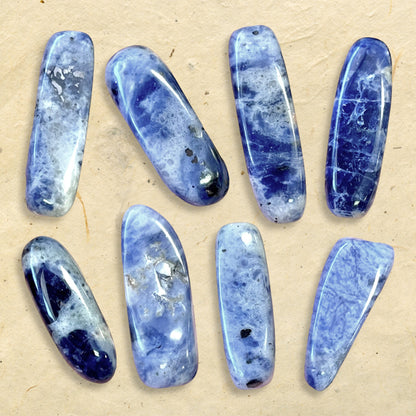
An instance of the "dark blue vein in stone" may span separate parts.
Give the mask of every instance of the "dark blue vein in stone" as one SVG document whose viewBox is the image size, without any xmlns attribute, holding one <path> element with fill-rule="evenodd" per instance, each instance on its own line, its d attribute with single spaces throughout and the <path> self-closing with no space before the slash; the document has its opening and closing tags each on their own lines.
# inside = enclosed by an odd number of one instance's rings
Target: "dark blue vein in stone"
<svg viewBox="0 0 416 416">
<path fill-rule="evenodd" d="M 226 166 L 172 74 L 164 63 L 150 49 L 140 46 L 131 46 L 116 53 L 107 64 L 106 73 L 106 83 L 112 97 L 145 152 L 166 185 L 179 197 L 193 205 L 208 205 L 218 201 L 227 193 L 229 180 Z"/>
<path fill-rule="evenodd" d="M 254 193 L 263 214 L 271 221 L 282 223 L 296 221 L 303 215 L 306 199 L 306 190 L 304 166 L 300 141 L 286 68 L 279 45 L 273 32 L 266 26 L 253 26 L 240 29 L 232 34 L 229 45 L 229 58 L 232 83 L 246 164 Z"/>
<path fill-rule="evenodd" d="M 326 195 L 328 207 L 334 215 L 345 217 L 358 217 L 364 215 L 372 205 L 379 180 L 385 146 L 391 101 L 392 77 L 391 57 L 387 46 L 379 40 L 371 38 L 362 38 L 353 45 L 348 54 L 341 73 L 335 99 L 329 138 L 326 168 Z"/>
<path fill-rule="evenodd" d="M 317 390 L 324 390 L 332 382 L 345 358 L 375 301 L 383 287 L 393 265 L 394 255 L 393 248 L 385 244 L 350 238 L 346 238 L 338 241 L 332 250 L 325 264 L 317 290 L 312 316 L 306 355 L 305 370 L 305 378 L 309 385 Z"/>
<path fill-rule="evenodd" d="M 74 260 L 64 247 L 55 240 L 47 237 L 37 237 L 28 243 L 24 249 L 22 256 L 22 264 L 25 277 L 39 311 L 46 326 L 59 350 L 67 361 L 80 375 L 93 382 L 105 382 L 111 379 L 115 371 L 116 365 L 116 357 L 113 340 L 107 325 L 97 305 L 92 293 Z"/>
<path fill-rule="evenodd" d="M 66 31 L 54 34 L 47 44 L 41 66 L 36 105 L 26 170 L 26 200 L 28 208 L 35 213 L 50 216 L 61 216 L 68 212 L 73 204 L 77 191 L 83 157 L 89 115 L 94 65 L 93 45 L 89 36 L 83 32 Z"/>
<path fill-rule="evenodd" d="M 182 385 L 192 380 L 196 373 L 198 364 L 197 349 L 189 278 L 186 260 L 181 243 L 171 225 L 157 212 L 146 206 L 137 205 L 129 208 L 124 215 L 122 227 L 122 254 L 124 273 L 126 300 L 134 361 L 141 380 L 150 387 L 159 388 Z"/>
<path fill-rule="evenodd" d="M 233 223 L 222 227 L 218 233 L 216 245 L 217 278 L 219 302 L 225 353 L 230 373 L 234 384 L 241 389 L 261 387 L 269 383 L 273 375 L 275 347 L 273 311 L 267 264 L 262 239 L 259 231 L 254 225 L 246 223 Z"/>
</svg>

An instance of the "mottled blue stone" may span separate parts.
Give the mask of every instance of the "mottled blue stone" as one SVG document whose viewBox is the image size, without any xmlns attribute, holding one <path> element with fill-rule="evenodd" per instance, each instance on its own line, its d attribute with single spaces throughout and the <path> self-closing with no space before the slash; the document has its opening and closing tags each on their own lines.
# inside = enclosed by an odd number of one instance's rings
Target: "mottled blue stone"
<svg viewBox="0 0 416 416">
<path fill-rule="evenodd" d="M 116 369 L 116 355 L 112 338 L 108 327 L 99 309 L 91 291 L 74 260 L 65 248 L 54 239 L 46 237 L 37 237 L 29 242 L 23 250 L 22 259 L 22 264 L 25 277 L 39 311 L 48 330 L 59 350 L 67 361 L 80 375 L 93 382 L 105 382 L 111 379 Z"/>
<path fill-rule="evenodd" d="M 387 46 L 379 40 L 371 38 L 362 38 L 353 45 L 348 54 L 341 73 L 334 104 L 328 146 L 326 169 L 326 195 L 328 207 L 334 215 L 342 217 L 358 217 L 364 215 L 372 205 L 378 184 L 382 163 L 386 139 L 391 102 L 392 76 L 391 58 Z"/>
<path fill-rule="evenodd" d="M 246 389 L 264 386 L 271 380 L 274 370 L 275 348 L 273 311 L 267 264 L 262 239 L 259 231 L 254 225 L 247 223 L 232 223 L 221 228 L 217 235 L 216 248 L 217 281 L 220 312 L 225 353 L 228 366 L 234 384 L 241 389 Z"/>
<path fill-rule="evenodd" d="M 148 48 L 140 46 L 131 46 L 116 53 L 107 64 L 106 73 L 106 83 L 112 97 L 140 144 L 162 179 L 172 192 L 190 204 L 199 206 L 212 204 L 220 200 L 227 193 L 229 181 L 226 166 L 172 74 L 164 63 Z"/>
<path fill-rule="evenodd" d="M 36 213 L 49 216 L 61 216 L 67 213 L 73 204 L 77 191 L 83 157 L 89 115 L 93 75 L 94 58 L 93 45 L 89 36 L 83 32 L 66 31 L 53 34 L 47 45 L 41 66 L 36 105 L 26 170 L 26 202 L 29 209 Z"/>
<path fill-rule="evenodd" d="M 318 390 L 324 390 L 333 380 L 337 373 L 384 284 L 393 266 L 394 254 L 393 248 L 385 244 L 350 238 L 340 240 L 336 243 L 329 256 L 323 270 L 317 291 L 313 310 L 306 355 L 305 370 L 305 377 L 310 386 Z"/>
<path fill-rule="evenodd" d="M 262 212 L 270 220 L 281 224 L 298 220 L 303 215 L 306 199 L 305 173 L 301 146 L 289 82 L 284 61 L 277 39 L 270 28 L 263 26 L 252 26 L 239 29 L 232 34 L 229 45 L 229 58 L 232 83 L 235 99 L 238 119 L 247 168 L 254 193 Z"/>
<path fill-rule="evenodd" d="M 122 254 L 127 308 L 134 361 L 141 380 L 150 387 L 159 388 L 182 385 L 192 380 L 197 371 L 198 361 L 191 293 L 187 264 L 181 243 L 171 225 L 157 212 L 146 206 L 137 205 L 129 208 L 124 215 L 122 226 Z"/>
</svg>

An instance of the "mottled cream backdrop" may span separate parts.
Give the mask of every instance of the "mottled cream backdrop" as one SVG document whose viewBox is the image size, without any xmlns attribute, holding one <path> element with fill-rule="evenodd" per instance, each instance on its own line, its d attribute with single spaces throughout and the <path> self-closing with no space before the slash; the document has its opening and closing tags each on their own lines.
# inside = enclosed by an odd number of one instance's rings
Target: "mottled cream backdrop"
<svg viewBox="0 0 416 416">
<path fill-rule="evenodd" d="M 116 0 L 2 0 L 0 11 L 0 194 L 0 415 L 251 415 L 416 415 L 416 230 L 415 219 L 416 181 L 415 108 L 416 86 L 416 34 L 415 3 L 409 0 L 308 0 L 304 1 L 206 0 L 188 1 Z M 150 204 L 170 221 L 182 241 L 189 264 L 194 303 L 199 351 L 199 371 L 190 385 L 155 391 L 142 384 L 134 368 L 125 307 L 120 246 L 121 217 L 130 204 Z M 259 211 L 250 186 L 243 157 L 231 87 L 227 52 L 229 35 L 237 28 L 255 24 L 270 25 L 280 42 L 289 75 L 303 147 L 307 184 L 307 203 L 304 217 L 295 224 L 281 225 L 268 222 Z M 160 180 L 110 98 L 104 82 L 105 64 L 117 50 L 133 44 L 146 45 L 155 51 L 170 67 L 225 161 L 230 173 L 230 190 L 224 199 L 212 207 L 193 207 L 175 197 Z M 95 44 L 95 73 L 89 126 L 78 197 L 71 211 L 63 218 L 41 218 L 29 212 L 25 205 L 25 166 L 34 111 L 39 70 L 45 44 L 54 32 L 68 29 L 88 32 Z M 324 191 L 324 166 L 333 99 L 339 74 L 349 47 L 360 37 L 380 37 L 390 48 L 394 62 L 393 101 L 382 173 L 374 205 L 363 219 L 343 219 L 332 216 L 326 206 Z M 240 391 L 232 385 L 224 357 L 217 300 L 214 247 L 216 233 L 223 224 L 245 220 L 258 226 L 263 236 L 269 265 L 276 327 L 276 370 L 271 384 L 259 390 Z M 98 385 L 83 380 L 64 362 L 43 325 L 26 286 L 20 264 L 23 245 L 38 234 L 56 238 L 71 252 L 82 270 L 113 333 L 119 362 L 114 378 L 108 384 Z M 349 236 L 392 244 L 397 255 L 391 275 L 332 385 L 325 392 L 315 392 L 303 379 L 304 358 L 314 296 L 324 262 L 337 239 Z"/>
</svg>

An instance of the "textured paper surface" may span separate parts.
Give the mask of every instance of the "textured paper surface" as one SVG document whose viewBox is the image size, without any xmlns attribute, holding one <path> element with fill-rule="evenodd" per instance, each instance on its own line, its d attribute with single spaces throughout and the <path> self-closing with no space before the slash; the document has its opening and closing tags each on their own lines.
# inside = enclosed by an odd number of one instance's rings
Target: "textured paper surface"
<svg viewBox="0 0 416 416">
<path fill-rule="evenodd" d="M 243 0 L 156 1 L 12 0 L 2 2 L 0 35 L 0 189 L 1 197 L 0 220 L 0 413 L 6 415 L 317 415 L 416 415 L 416 309 L 415 248 L 416 150 L 414 133 L 416 84 L 416 33 L 414 3 L 410 1 L 265 1 Z M 182 241 L 190 268 L 199 350 L 199 370 L 195 379 L 184 387 L 154 391 L 141 383 L 133 364 L 125 306 L 120 247 L 121 218 L 128 206 L 139 203 L 150 205 L 169 220 Z M 262 23 L 272 28 L 280 43 L 289 74 L 304 154 L 307 184 L 307 203 L 304 217 L 295 224 L 279 225 L 268 222 L 257 207 L 246 173 L 231 87 L 227 52 L 229 35 L 239 27 Z M 160 180 L 110 98 L 104 82 L 105 64 L 117 50 L 136 43 L 152 48 L 171 69 L 228 166 L 231 186 L 228 195 L 218 204 L 203 208 L 189 206 L 173 195 Z M 41 58 L 47 41 L 54 32 L 68 29 L 86 31 L 95 44 L 95 69 L 91 113 L 78 197 L 71 211 L 64 218 L 42 218 L 29 213 L 24 202 L 25 170 Z M 332 216 L 326 206 L 324 192 L 324 168 L 329 126 L 337 81 L 345 57 L 351 45 L 362 36 L 379 37 L 390 47 L 394 65 L 393 102 L 381 179 L 373 207 L 363 219 L 342 219 Z M 269 266 L 276 327 L 276 371 L 270 385 L 257 391 L 238 391 L 233 385 L 227 369 L 223 351 L 216 288 L 214 245 L 216 233 L 223 224 L 239 221 L 253 222 L 262 232 Z M 103 386 L 84 381 L 64 362 L 43 325 L 25 284 L 20 264 L 21 249 L 38 234 L 57 238 L 74 256 L 93 291 L 112 332 L 119 360 L 114 378 Z M 332 385 L 324 392 L 314 392 L 303 379 L 304 357 L 313 302 L 322 267 L 334 243 L 341 237 L 355 237 L 392 244 L 397 255 L 392 273 Z"/>
</svg>

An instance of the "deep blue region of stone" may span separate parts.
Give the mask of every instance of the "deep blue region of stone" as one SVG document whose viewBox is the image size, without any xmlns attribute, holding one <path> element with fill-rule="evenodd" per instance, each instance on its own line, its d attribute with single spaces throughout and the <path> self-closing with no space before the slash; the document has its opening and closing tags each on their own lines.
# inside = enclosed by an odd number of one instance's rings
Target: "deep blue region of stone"
<svg viewBox="0 0 416 416">
<path fill-rule="evenodd" d="M 140 46 L 132 46 L 118 52 L 109 61 L 106 71 L 106 82 L 111 96 L 140 144 L 164 182 L 175 194 L 192 205 L 208 205 L 218 201 L 227 193 L 229 181 L 227 169 L 217 150 L 202 125 L 174 77 L 164 63 L 150 49 Z M 192 157 L 188 154 L 192 151 Z"/>
<path fill-rule="evenodd" d="M 273 312 L 267 266 L 263 245 L 260 234 L 257 228 L 251 224 L 245 223 L 234 223 L 222 227 L 217 236 L 216 251 L 218 292 L 225 353 L 230 374 L 236 387 L 243 389 L 259 387 L 265 385 L 271 380 L 274 369 L 274 354 L 275 350 Z"/>
<path fill-rule="evenodd" d="M 305 364 L 305 378 L 309 385 L 318 390 L 324 390 L 332 382 L 336 375 L 375 301 L 383 287 L 393 265 L 394 255 L 393 248 L 385 244 L 371 242 L 357 239 L 346 238 L 340 240 L 336 243 L 329 256 L 324 267 L 318 287 L 314 304 L 308 341 Z"/>
<path fill-rule="evenodd" d="M 326 196 L 329 209 L 337 216 L 348 217 L 358 217 L 364 215 L 369 209 L 373 203 L 380 176 L 387 132 L 391 101 L 391 60 L 389 50 L 383 42 L 372 38 L 362 38 L 353 45 L 348 54 L 341 73 L 335 99 L 328 144 L 328 149 L 326 167 Z"/>
<path fill-rule="evenodd" d="M 182 246 L 172 226 L 157 212 L 146 206 L 137 205 L 129 208 L 123 217 L 122 232 L 122 253 L 126 300 L 134 361 L 141 380 L 150 387 L 159 388 L 182 385 L 192 380 L 196 373 L 198 364 L 196 339 L 195 335 L 190 285 L 186 261 Z"/>
<path fill-rule="evenodd" d="M 291 93 L 285 65 L 278 42 L 270 28 L 263 26 L 241 28 L 232 34 L 229 46 L 229 57 L 232 83 L 236 104 L 237 113 L 247 168 L 255 196 L 264 215 L 270 220 L 276 222 L 289 222 L 298 220 L 303 214 L 306 198 L 306 186 L 302 152 Z"/>
<path fill-rule="evenodd" d="M 42 265 L 37 273 L 43 277 L 40 288 L 36 279 L 33 275 L 31 270 L 28 270 L 26 274 L 26 279 L 40 311 L 42 317 L 47 325 L 56 320 L 59 314 L 61 308 L 69 298 L 71 295 L 71 290 L 65 281 L 64 281 L 54 273 L 50 271 L 46 265 Z M 46 289 L 47 297 L 45 297 L 44 289 Z"/>
<path fill-rule="evenodd" d="M 99 348 L 97 344 L 87 331 L 79 329 L 69 332 L 68 336 L 61 338 L 59 344 L 63 352 L 67 359 L 77 370 L 88 378 L 98 382 L 104 382 L 108 380 L 110 375 L 114 374 L 114 364 L 107 353 Z"/>
<path fill-rule="evenodd" d="M 22 252 L 22 264 L 25 277 L 38 309 L 56 345 L 69 364 L 82 376 L 93 382 L 106 382 L 113 376 L 116 366 L 116 356 L 113 341 L 110 332 L 104 319 L 87 284 L 74 260 L 64 247 L 55 240 L 48 237 L 37 237 L 28 243 Z"/>
<path fill-rule="evenodd" d="M 29 209 L 38 214 L 53 216 L 62 216 L 70 209 L 74 201 L 78 185 L 83 156 L 89 114 L 93 76 L 94 58 L 92 41 L 86 33 L 72 31 L 64 31 L 53 34 L 45 49 L 40 71 L 36 105 L 30 142 L 26 171 L 26 202 Z"/>
</svg>

